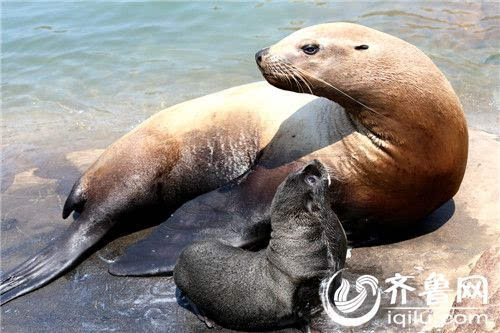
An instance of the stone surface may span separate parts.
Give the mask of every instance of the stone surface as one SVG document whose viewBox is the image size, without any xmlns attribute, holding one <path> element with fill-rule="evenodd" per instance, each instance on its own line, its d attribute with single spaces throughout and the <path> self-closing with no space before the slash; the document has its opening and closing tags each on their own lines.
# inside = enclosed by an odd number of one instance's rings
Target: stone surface
<svg viewBox="0 0 500 333">
<path fill-rule="evenodd" d="M 83 173 L 104 151 L 104 149 L 91 149 L 87 150 L 72 152 L 66 154 L 66 159 L 68 160 Z"/>
<path fill-rule="evenodd" d="M 477 277 L 484 277 L 487 282 L 487 291 L 488 298 L 477 297 L 476 293 L 469 289 L 470 293 L 463 292 L 461 298 L 456 297 L 450 315 L 454 320 L 448 320 L 443 331 L 445 333 L 467 333 L 496 332 L 500 331 L 500 278 L 499 274 L 500 270 L 500 244 L 497 243 L 483 253 L 469 275 L 473 284 L 477 286 L 479 281 Z M 485 290 L 483 285 L 479 284 L 478 292 Z"/>
<path fill-rule="evenodd" d="M 374 234 L 372 239 L 352 250 L 345 276 L 353 286 L 360 275 L 369 274 L 377 278 L 381 289 L 385 290 L 391 285 L 384 281 L 397 273 L 414 276 L 407 282 L 415 291 L 408 292 L 406 307 L 415 308 L 426 316 L 433 313 L 433 319 L 425 323 L 405 324 L 405 329 L 411 332 L 443 326 L 455 298 L 457 278 L 474 274 L 491 273 L 498 263 L 497 255 L 488 251 L 478 260 L 482 253 L 498 243 L 500 228 L 498 221 L 500 210 L 500 143 L 497 136 L 483 132 L 470 130 L 470 156 L 464 181 L 458 194 L 426 219 L 403 231 Z M 128 332 L 202 332 L 208 330 L 193 314 L 180 305 L 171 277 L 137 278 L 114 277 L 107 273 L 107 264 L 115 259 L 127 245 L 144 236 L 149 229 L 113 241 L 91 255 L 74 269 L 47 286 L 1 307 L 1 332 L 90 332 L 105 331 Z M 20 172 L 3 174 L 2 178 L 1 267 L 3 272 L 10 270 L 46 245 L 72 221 L 60 218 L 64 200 L 78 174 L 92 163 L 101 151 L 85 150 L 77 152 L 52 156 L 35 168 L 22 168 Z M 398 313 L 407 314 L 416 310 L 389 309 L 401 305 L 399 296 L 395 305 L 390 304 L 390 293 L 383 293 L 380 311 L 374 319 L 352 331 L 402 331 L 402 324 L 388 323 L 388 318 Z M 441 273 L 449 282 L 449 291 L 444 302 L 427 309 L 426 297 L 417 295 L 424 291 L 425 281 L 432 272 Z M 323 316 L 313 323 L 315 327 L 329 332 L 346 331 Z M 498 302 L 498 281 L 491 284 L 490 300 Z M 475 331 L 455 327 L 445 326 L 448 331 L 466 332 Z M 374 299 L 368 299 L 359 312 L 368 310 Z M 11 160 L 15 163 L 20 158 L 13 156 Z M 358 294 L 352 289 L 350 298 Z M 493 327 L 488 321 L 486 328 Z"/>
</svg>

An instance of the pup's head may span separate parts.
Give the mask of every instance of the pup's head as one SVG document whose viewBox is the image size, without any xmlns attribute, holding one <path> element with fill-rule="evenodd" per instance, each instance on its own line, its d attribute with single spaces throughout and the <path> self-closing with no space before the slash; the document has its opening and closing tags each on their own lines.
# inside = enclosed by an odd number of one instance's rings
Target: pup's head
<svg viewBox="0 0 500 333">
<path fill-rule="evenodd" d="M 273 200 L 272 207 L 273 213 L 278 211 L 284 214 L 317 214 L 325 205 L 329 205 L 327 198 L 328 194 L 328 189 L 331 182 L 330 177 L 326 168 L 319 160 L 314 160 L 299 170 L 290 174 L 279 186 Z"/>
</svg>

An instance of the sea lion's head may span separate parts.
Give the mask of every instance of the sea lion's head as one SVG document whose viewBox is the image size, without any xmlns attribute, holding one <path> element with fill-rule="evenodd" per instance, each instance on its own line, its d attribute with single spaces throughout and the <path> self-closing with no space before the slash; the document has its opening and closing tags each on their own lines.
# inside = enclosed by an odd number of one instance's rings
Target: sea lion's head
<svg viewBox="0 0 500 333">
<path fill-rule="evenodd" d="M 313 160 L 301 169 L 288 175 L 286 179 L 282 182 L 278 188 L 272 203 L 272 215 L 278 214 L 283 217 L 284 216 L 295 217 L 302 214 L 311 215 L 317 213 L 329 204 L 327 198 L 329 185 L 331 184 L 330 177 L 326 168 L 319 160 Z"/>
<path fill-rule="evenodd" d="M 447 94 L 457 101 L 453 90 L 440 71 L 425 54 L 416 47 L 394 36 L 360 25 L 349 23 L 327 23 L 304 28 L 293 33 L 270 47 L 257 52 L 256 61 L 265 79 L 271 84 L 282 89 L 306 93 L 328 98 L 346 107 L 360 107 L 364 105 L 381 112 L 397 109 L 397 105 L 425 102 L 425 98 L 442 101 Z"/>
</svg>

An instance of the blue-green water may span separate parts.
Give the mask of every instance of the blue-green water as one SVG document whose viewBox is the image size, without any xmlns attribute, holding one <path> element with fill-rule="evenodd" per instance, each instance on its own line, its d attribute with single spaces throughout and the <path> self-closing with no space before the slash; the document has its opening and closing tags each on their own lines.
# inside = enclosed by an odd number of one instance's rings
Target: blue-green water
<svg viewBox="0 0 500 333">
<path fill-rule="evenodd" d="M 493 3 L 454 3 L 294 2 L 154 2 L 134 3 L 88 2 L 79 3 L 55 2 L 24 3 L 6 2 L 2 3 L 2 133 L 4 152 L 4 177 L 31 167 L 41 167 L 49 160 L 41 157 L 81 149 L 104 147 L 156 111 L 181 101 L 233 86 L 262 79 L 254 63 L 254 53 L 301 27 L 329 21 L 348 21 L 357 22 L 403 38 L 424 50 L 447 75 L 461 99 L 471 125 L 495 133 L 500 132 L 498 123 L 500 44 L 500 7 Z"/>
</svg>

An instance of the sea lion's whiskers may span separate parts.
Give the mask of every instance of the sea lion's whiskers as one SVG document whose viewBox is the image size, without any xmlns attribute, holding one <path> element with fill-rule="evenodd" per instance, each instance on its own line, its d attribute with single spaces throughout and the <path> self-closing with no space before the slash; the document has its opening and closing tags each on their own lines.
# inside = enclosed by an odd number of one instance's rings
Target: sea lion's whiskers
<svg viewBox="0 0 500 333">
<path fill-rule="evenodd" d="M 297 75 L 296 71 L 295 71 L 285 63 L 283 65 L 291 77 L 292 75 L 292 77 L 300 88 L 300 92 L 303 93 L 305 93 L 305 91 L 302 86 L 302 81 Z"/>
<path fill-rule="evenodd" d="M 269 68 L 270 70 L 268 73 L 271 77 L 276 78 L 277 78 L 276 71 L 277 73 L 276 66 L 274 64 L 270 64 Z"/>
<path fill-rule="evenodd" d="M 299 83 L 301 83 L 298 79 L 296 73 L 285 63 L 282 64 L 282 65 L 290 76 L 293 78 L 297 85 L 298 89 L 299 89 L 300 86 L 300 92 L 303 93 L 304 91 L 302 85 Z"/>
<path fill-rule="evenodd" d="M 302 81 L 308 89 L 311 95 L 312 94 L 313 96 L 313 92 L 312 89 L 310 85 L 310 83 L 304 76 L 300 74 L 300 72 L 296 70 L 296 69 L 292 67 L 293 68 L 291 68 L 294 73 L 298 78 L 298 79 Z"/>
<path fill-rule="evenodd" d="M 281 75 L 283 75 L 287 80 L 291 87 L 292 84 L 290 79 L 288 73 L 283 70 L 280 63 L 276 63 L 279 64 L 274 68 L 278 68 L 277 69 Z"/>
<path fill-rule="evenodd" d="M 279 68 L 280 72 L 288 81 L 291 87 L 292 85 L 290 78 L 290 77 L 294 80 L 297 86 L 297 88 L 300 92 L 304 92 L 301 86 L 293 74 L 288 68 L 285 62 L 284 62 L 279 58 L 275 58 L 273 61 L 274 64 L 277 64 L 277 68 Z"/>
<path fill-rule="evenodd" d="M 288 71 L 284 71 L 285 77 L 286 77 L 288 82 L 290 86 L 292 86 L 292 82 L 290 78 L 290 75 Z"/>
<path fill-rule="evenodd" d="M 291 64 L 289 64 L 289 65 L 302 74 L 305 75 L 309 76 L 309 77 L 318 81 L 334 89 L 343 95 L 367 109 L 378 115 L 385 117 L 385 116 L 380 113 L 372 108 L 361 102 L 355 98 L 336 87 L 322 79 L 315 76 L 308 72 L 303 70 L 296 67 Z"/>
<path fill-rule="evenodd" d="M 321 79 L 311 75 L 308 73 L 304 71 L 300 70 L 302 72 L 306 75 L 310 75 L 312 78 L 317 80 L 329 86 L 350 99 L 355 102 L 367 109 L 378 115 L 386 117 L 384 115 L 363 103 L 358 100 L 350 95 L 346 93 L 338 88 L 327 82 Z"/>
<path fill-rule="evenodd" d="M 291 85 L 291 82 L 287 74 L 282 70 L 281 63 L 278 58 L 272 57 L 270 59 L 269 65 L 273 73 L 273 77 L 278 78 L 277 74 L 286 78 L 290 85 Z"/>
<path fill-rule="evenodd" d="M 270 65 L 272 77 L 277 78 L 279 78 L 279 74 L 281 77 L 283 74 L 280 70 L 278 66 L 274 63 L 271 63 Z"/>
<path fill-rule="evenodd" d="M 301 80 L 305 85 L 308 89 L 311 95 L 312 93 L 313 95 L 313 92 L 309 82 L 306 80 L 304 76 L 297 72 L 296 73 L 296 74 L 299 80 Z"/>
<path fill-rule="evenodd" d="M 311 86 L 313 85 L 311 83 L 305 76 L 301 75 L 301 76 L 309 86 L 309 88 L 311 92 L 311 94 L 313 94 Z"/>
<path fill-rule="evenodd" d="M 289 76 L 293 79 L 297 86 L 297 88 L 302 94 L 304 91 L 304 90 L 300 83 L 297 79 L 293 72 L 291 72 L 287 66 L 284 63 L 282 64 L 285 70 Z"/>
<path fill-rule="evenodd" d="M 303 85 L 310 91 L 308 92 L 312 92 L 311 87 L 310 88 L 307 84 L 300 73 L 299 73 L 292 68 L 288 68 L 288 69 L 291 73 L 297 80 L 300 84 L 301 88 Z M 304 93 L 306 93 L 306 90 L 304 89 L 301 91 Z M 311 94 L 312 96 L 312 93 Z"/>
<path fill-rule="evenodd" d="M 285 76 L 286 78 L 285 72 L 284 74 L 280 67 L 278 63 L 272 63 L 271 66 L 272 66 L 273 74 L 274 78 L 280 79 L 280 76 Z"/>
<path fill-rule="evenodd" d="M 290 74 L 288 70 L 285 68 L 287 67 L 283 68 L 284 67 L 280 62 L 280 69 L 282 73 L 283 73 L 287 80 L 290 85 L 291 86 L 292 86 L 292 82 L 290 78 Z"/>
</svg>

